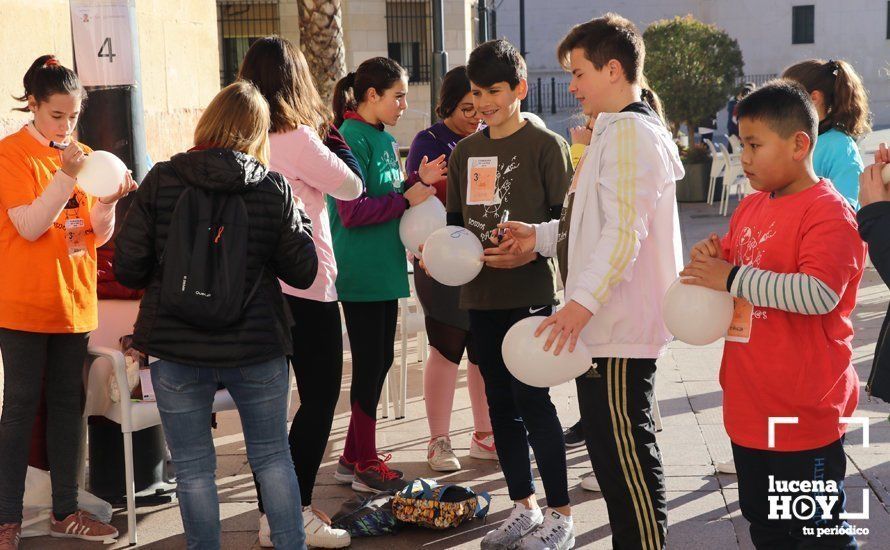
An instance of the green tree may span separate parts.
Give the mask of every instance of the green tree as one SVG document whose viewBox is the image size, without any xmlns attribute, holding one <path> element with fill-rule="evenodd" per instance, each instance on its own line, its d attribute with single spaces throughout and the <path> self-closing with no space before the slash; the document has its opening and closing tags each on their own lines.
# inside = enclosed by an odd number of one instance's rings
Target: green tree
<svg viewBox="0 0 890 550">
<path fill-rule="evenodd" d="M 736 89 L 736 83 L 743 73 L 743 57 L 737 41 L 722 30 L 713 25 L 706 24 L 688 15 L 668 20 L 657 21 L 647 28 L 643 35 L 646 48 L 645 74 L 651 87 L 663 101 L 666 115 L 672 130 L 676 136 L 681 124 L 686 124 L 692 134 L 698 124 L 709 119 L 723 107 Z"/>
</svg>

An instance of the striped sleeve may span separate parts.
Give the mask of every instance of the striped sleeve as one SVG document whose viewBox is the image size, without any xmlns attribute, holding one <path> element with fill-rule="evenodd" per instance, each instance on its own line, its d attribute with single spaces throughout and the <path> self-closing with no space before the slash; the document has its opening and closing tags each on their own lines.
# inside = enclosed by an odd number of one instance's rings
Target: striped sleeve
<svg viewBox="0 0 890 550">
<path fill-rule="evenodd" d="M 622 118 L 613 123 L 603 152 L 601 166 L 597 178 L 599 191 L 588 195 L 588 204 L 575 206 L 575 208 L 598 209 L 603 220 L 600 236 L 595 247 L 586 252 L 587 256 L 574 263 L 572 269 L 578 268 L 582 270 L 575 279 L 576 286 L 568 300 L 574 300 L 594 314 L 608 301 L 615 286 L 630 278 L 642 241 L 647 237 L 650 220 L 656 209 L 660 183 L 665 177 L 656 171 L 664 165 L 653 137 L 643 134 L 638 128 L 638 122 L 632 118 Z"/>
<path fill-rule="evenodd" d="M 803 273 L 779 273 L 755 268 L 751 266 L 741 266 L 731 286 L 730 291 L 732 295 L 745 299 L 756 306 L 770 308 L 807 315 L 823 315 L 832 312 L 840 301 L 840 297 L 825 283 L 816 277 Z"/>
</svg>

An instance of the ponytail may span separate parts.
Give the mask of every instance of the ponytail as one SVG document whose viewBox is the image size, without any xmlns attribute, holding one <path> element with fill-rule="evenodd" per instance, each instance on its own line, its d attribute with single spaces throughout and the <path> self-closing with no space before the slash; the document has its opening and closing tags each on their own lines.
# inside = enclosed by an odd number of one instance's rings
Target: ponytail
<svg viewBox="0 0 890 550">
<path fill-rule="evenodd" d="M 76 95 L 80 96 L 82 102 L 86 100 L 86 93 L 77 76 L 72 70 L 62 66 L 54 55 L 44 55 L 39 57 L 33 62 L 23 78 L 24 93 L 20 96 L 12 96 L 16 101 L 27 102 L 29 97 L 33 97 L 38 104 L 45 102 L 52 95 L 59 93 Z M 21 112 L 29 112 L 28 105 L 24 107 L 12 109 Z"/>
<path fill-rule="evenodd" d="M 795 81 L 805 88 L 808 93 L 819 91 L 824 97 L 826 116 L 820 123 L 820 132 L 835 128 L 857 139 L 871 131 L 871 115 L 869 111 L 867 93 L 860 77 L 848 62 L 841 60 L 827 60 L 812 59 L 798 63 L 786 69 L 781 76 Z"/>
<path fill-rule="evenodd" d="M 363 102 L 368 91 L 373 88 L 380 95 L 392 87 L 395 83 L 403 78 L 407 79 L 407 71 L 398 63 L 391 59 L 383 57 L 375 57 L 362 62 L 355 72 L 351 72 L 337 82 L 333 95 L 333 106 L 335 121 L 335 125 L 339 127 L 344 121 L 346 111 L 356 110 L 359 104 Z"/>
<path fill-rule="evenodd" d="M 662 103 L 658 95 L 649 87 L 649 83 L 644 75 L 641 75 L 640 82 L 641 88 L 641 100 L 648 104 L 651 109 L 656 113 L 663 123 L 665 122 L 665 117 Z"/>
<path fill-rule="evenodd" d="M 346 111 L 357 109 L 357 104 L 354 94 L 355 72 L 350 72 L 338 81 L 335 86 L 332 99 L 334 115 L 334 123 L 338 128 L 343 122 Z"/>
</svg>

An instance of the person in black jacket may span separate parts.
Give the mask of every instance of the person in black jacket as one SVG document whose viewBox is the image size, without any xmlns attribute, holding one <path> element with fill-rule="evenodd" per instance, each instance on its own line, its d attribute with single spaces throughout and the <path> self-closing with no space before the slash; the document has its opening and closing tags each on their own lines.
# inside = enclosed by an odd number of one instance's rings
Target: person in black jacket
<svg viewBox="0 0 890 550">
<path fill-rule="evenodd" d="M 890 287 L 890 189 L 882 177 L 882 170 L 890 161 L 890 151 L 885 144 L 881 144 L 875 156 L 875 163 L 867 167 L 860 177 L 860 187 L 859 200 L 861 208 L 857 214 L 860 236 L 868 245 L 868 252 L 872 263 L 885 283 Z M 890 322 L 890 308 L 884 319 L 875 350 L 872 368 L 866 387 L 867 394 L 890 403 L 890 346 L 887 342 L 888 326 Z"/>
<path fill-rule="evenodd" d="M 290 187 L 282 176 L 268 170 L 269 106 L 254 85 L 241 81 L 224 88 L 209 104 L 196 127 L 194 149 L 154 165 L 137 192 L 116 241 L 115 273 L 120 283 L 131 288 L 146 288 L 134 331 L 134 347 L 159 360 L 151 365 L 152 380 L 166 438 L 176 468 L 180 509 L 189 549 L 220 549 L 219 505 L 215 482 L 216 456 L 209 424 L 214 395 L 221 384 L 229 390 L 240 414 L 249 463 L 261 485 L 274 545 L 279 549 L 305 549 L 299 487 L 289 449 L 286 422 L 289 380 L 286 356 L 291 353 L 290 319 L 286 313 L 278 278 L 295 288 L 307 288 L 316 276 L 318 262 L 308 219 L 297 207 Z M 174 211 L 181 194 L 192 186 L 220 195 L 240 194 L 248 215 L 245 289 L 257 289 L 247 296 L 240 319 L 229 325 L 212 329 L 196 325 L 172 313 L 162 298 L 163 259 Z"/>
</svg>

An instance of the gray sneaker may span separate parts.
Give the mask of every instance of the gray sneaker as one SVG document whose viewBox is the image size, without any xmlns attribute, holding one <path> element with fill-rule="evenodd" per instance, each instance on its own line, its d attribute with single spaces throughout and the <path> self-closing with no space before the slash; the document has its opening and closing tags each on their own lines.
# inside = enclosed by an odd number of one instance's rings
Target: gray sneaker
<svg viewBox="0 0 890 550">
<path fill-rule="evenodd" d="M 339 459 L 338 464 L 333 476 L 338 483 L 351 484 L 354 480 L 354 463 L 347 461 L 342 455 Z"/>
<path fill-rule="evenodd" d="M 575 546 L 572 517 L 567 518 L 554 510 L 548 510 L 541 525 L 530 534 L 521 539 L 517 548 L 521 550 L 569 550 Z"/>
<path fill-rule="evenodd" d="M 537 508 L 530 510 L 519 504 L 514 504 L 513 510 L 507 519 L 496 529 L 488 532 L 482 540 L 481 545 L 481 550 L 510 550 L 517 548 L 517 544 L 527 535 L 540 526 L 544 520 L 541 510 Z"/>
<path fill-rule="evenodd" d="M 387 491 L 391 491 L 396 492 L 401 490 L 408 484 L 402 477 L 401 472 L 389 469 L 384 460 L 375 460 L 362 465 L 356 464 L 354 470 L 354 479 L 352 483 L 353 490 L 361 492 L 373 493 L 375 494 Z"/>
</svg>

